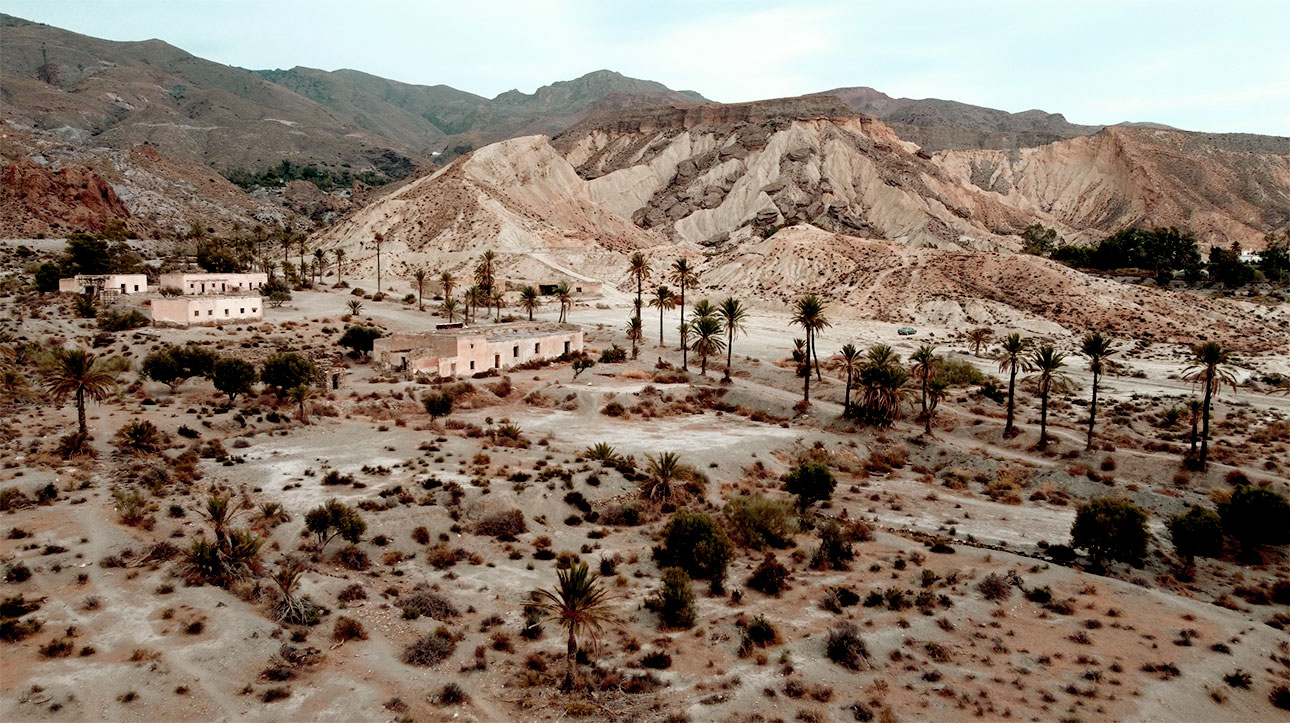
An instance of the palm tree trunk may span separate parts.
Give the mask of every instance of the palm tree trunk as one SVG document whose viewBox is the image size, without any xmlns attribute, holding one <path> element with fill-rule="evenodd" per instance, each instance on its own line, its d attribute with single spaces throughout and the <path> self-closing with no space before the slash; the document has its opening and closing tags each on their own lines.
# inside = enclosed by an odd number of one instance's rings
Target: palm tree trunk
<svg viewBox="0 0 1290 723">
<path fill-rule="evenodd" d="M 1038 446 L 1041 449 L 1045 449 L 1047 445 L 1046 423 L 1047 417 L 1049 390 L 1049 383 L 1046 381 L 1041 383 L 1041 434 Z"/>
<path fill-rule="evenodd" d="M 659 346 L 662 348 L 665 348 L 664 334 L 664 310 L 662 304 L 660 304 L 660 342 Z"/>
<path fill-rule="evenodd" d="M 1014 422 L 1015 384 L 1017 368 L 1015 360 L 1010 367 L 1010 375 L 1007 410 L 1004 437 L 1008 436 L 1013 430 Z"/>
<path fill-rule="evenodd" d="M 84 388 L 78 388 L 76 392 L 76 403 L 78 415 L 79 432 L 82 437 L 88 437 L 87 423 L 86 418 Z"/>
<path fill-rule="evenodd" d="M 1100 374 L 1095 371 L 1093 375 L 1092 392 L 1089 423 L 1087 437 L 1086 450 L 1091 450 L 1093 444 L 1095 423 L 1097 407 L 1099 380 Z"/>
<path fill-rule="evenodd" d="M 566 676 L 562 689 L 569 690 L 573 688 L 578 647 L 573 627 L 570 628 L 567 646 L 567 654 L 566 658 L 567 664 Z"/>
<path fill-rule="evenodd" d="M 844 404 L 844 416 L 850 412 L 851 404 L 852 375 L 852 371 L 848 363 L 846 378 Z"/>
<path fill-rule="evenodd" d="M 815 334 L 813 333 L 809 336 L 811 357 L 814 361 L 815 370 L 817 377 L 817 381 L 822 381 L 822 377 L 818 361 L 818 355 L 816 348 Z"/>
<path fill-rule="evenodd" d="M 724 378 L 728 381 L 731 377 L 731 371 L 733 348 L 733 329 L 728 328 L 727 363 Z"/>
<path fill-rule="evenodd" d="M 1207 464 L 1208 450 L 1208 444 L 1210 413 L 1214 376 L 1214 372 L 1212 369 L 1207 371 L 1205 379 L 1206 389 L 1202 410 L 1202 431 L 1201 438 L 1200 461 L 1203 468 Z"/>
<path fill-rule="evenodd" d="M 684 313 L 685 303 L 685 281 L 683 277 L 680 286 L 680 333 L 681 349 L 683 353 L 683 364 L 682 369 L 688 372 L 688 362 L 687 335 L 685 329 Z"/>
<path fill-rule="evenodd" d="M 376 248 L 377 278 L 377 292 L 380 293 L 382 289 L 381 288 L 381 272 L 380 253 L 380 249 L 379 244 Z"/>
</svg>

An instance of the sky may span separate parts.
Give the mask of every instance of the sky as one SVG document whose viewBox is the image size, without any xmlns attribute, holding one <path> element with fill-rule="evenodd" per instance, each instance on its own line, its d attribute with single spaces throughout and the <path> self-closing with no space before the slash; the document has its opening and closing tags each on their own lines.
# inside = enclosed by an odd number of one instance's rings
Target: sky
<svg viewBox="0 0 1290 723">
<path fill-rule="evenodd" d="M 1087 124 L 1152 121 L 1190 130 L 1290 135 L 1290 0 L 1028 0 L 923 0 L 784 2 L 745 0 L 621 2 L 617 0 L 344 0 L 4 0 L 3 12 L 113 41 L 159 38 L 200 57 L 245 68 L 350 68 L 409 83 L 445 84 L 490 98 L 511 88 L 525 91 L 605 67 L 728 103 L 794 95 L 849 86 L 869 86 L 896 97 L 943 98 L 1017 112 L 1034 108 L 1063 113 L 1071 122 Z"/>
</svg>

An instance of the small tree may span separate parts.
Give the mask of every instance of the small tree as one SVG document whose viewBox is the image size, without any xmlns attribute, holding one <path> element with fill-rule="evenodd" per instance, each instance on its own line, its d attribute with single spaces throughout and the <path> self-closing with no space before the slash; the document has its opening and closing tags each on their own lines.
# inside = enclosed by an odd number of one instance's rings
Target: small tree
<svg viewBox="0 0 1290 723">
<path fill-rule="evenodd" d="M 367 526 L 358 511 L 333 498 L 327 500 L 324 504 L 307 512 L 305 518 L 306 529 L 315 536 L 320 554 L 328 543 L 337 536 L 351 543 L 359 542 Z"/>
<path fill-rule="evenodd" d="M 168 385 L 172 392 L 187 378 L 175 357 L 173 347 L 167 347 L 148 354 L 141 364 L 140 369 L 141 374 L 150 380 Z"/>
<path fill-rule="evenodd" d="M 733 553 L 733 546 L 723 528 L 707 514 L 679 511 L 671 518 L 663 530 L 663 545 L 654 549 L 654 557 L 662 567 L 682 567 L 691 577 L 711 580 L 713 591 L 720 591 L 723 586 L 726 569 Z"/>
<path fill-rule="evenodd" d="M 1072 547 L 1087 550 L 1090 556 L 1099 565 L 1108 560 L 1115 560 L 1137 563 L 1145 556 L 1150 535 L 1147 528 L 1147 517 L 1144 511 L 1130 502 L 1105 497 L 1093 499 L 1079 507 L 1072 529 Z"/>
<path fill-rule="evenodd" d="M 1228 500 L 1218 505 L 1218 513 L 1226 532 L 1238 541 L 1244 554 L 1253 555 L 1261 545 L 1283 545 L 1290 541 L 1290 504 L 1284 496 L 1270 489 L 1243 484 L 1235 489 Z"/>
<path fill-rule="evenodd" d="M 258 381 L 259 375 L 254 365 L 242 359 L 230 357 L 226 357 L 218 360 L 213 366 L 212 379 L 215 389 L 228 395 L 230 405 L 234 403 L 237 396 L 250 393 L 253 389 L 254 384 Z"/>
<path fill-rule="evenodd" d="M 664 629 L 688 629 L 693 627 L 695 619 L 694 594 L 690 575 L 681 567 L 668 567 L 663 570 L 662 584 L 656 595 L 645 601 L 646 608 L 659 615 L 660 627 Z"/>
<path fill-rule="evenodd" d="M 595 366 L 596 362 L 588 356 L 581 356 L 573 360 L 572 365 L 575 379 L 583 372 Z"/>
<path fill-rule="evenodd" d="M 808 461 L 800 464 L 789 473 L 785 479 L 786 488 L 788 492 L 797 496 L 799 511 L 804 512 L 814 502 L 830 499 L 837 482 L 828 467 L 820 463 Z"/>
<path fill-rule="evenodd" d="M 1167 523 L 1171 538 L 1178 555 L 1182 558 L 1188 567 L 1192 565 L 1196 556 L 1214 557 L 1222 553 L 1223 541 L 1223 533 L 1222 522 L 1218 514 L 1206 508 L 1196 506 L 1191 508 L 1185 513 L 1173 516 Z"/>
<path fill-rule="evenodd" d="M 575 669 L 579 647 L 578 636 L 582 635 L 590 638 L 594 646 L 605 624 L 616 624 L 617 620 L 609 608 L 610 596 L 605 587 L 598 582 L 599 575 L 590 571 L 585 562 L 574 562 L 569 569 L 557 571 L 558 583 L 553 590 L 537 590 L 532 593 L 530 606 L 545 614 L 546 618 L 555 620 L 568 631 L 566 662 L 566 676 L 562 687 L 567 690 L 573 687 Z"/>
<path fill-rule="evenodd" d="M 318 370 L 312 361 L 295 352 L 279 352 L 266 359 L 260 374 L 261 380 L 274 391 L 280 398 L 284 397 L 291 388 L 313 384 L 318 376 Z"/>
<path fill-rule="evenodd" d="M 451 413 L 453 408 L 453 396 L 445 391 L 439 391 L 437 392 L 429 392 L 424 395 L 422 399 L 423 404 L 428 414 L 433 420 Z"/>
<path fill-rule="evenodd" d="M 383 333 L 381 329 L 374 327 L 355 325 L 347 328 L 338 343 L 340 346 L 348 348 L 365 359 L 369 358 L 374 345 L 374 341 L 382 337 Z"/>
</svg>

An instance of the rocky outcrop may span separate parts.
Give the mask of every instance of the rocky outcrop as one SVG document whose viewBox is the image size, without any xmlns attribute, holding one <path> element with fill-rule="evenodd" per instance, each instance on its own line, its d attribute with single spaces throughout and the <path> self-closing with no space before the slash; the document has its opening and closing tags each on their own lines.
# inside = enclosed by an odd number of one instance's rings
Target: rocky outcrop
<svg viewBox="0 0 1290 723">
<path fill-rule="evenodd" d="M 86 168 L 68 168 L 52 171 L 31 161 L 4 165 L 0 171 L 0 231 L 12 237 L 28 238 L 38 235 L 65 234 L 71 231 L 100 231 L 111 221 L 116 220 L 136 229 L 140 225 L 131 218 L 130 212 L 111 187 L 102 177 Z"/>
</svg>

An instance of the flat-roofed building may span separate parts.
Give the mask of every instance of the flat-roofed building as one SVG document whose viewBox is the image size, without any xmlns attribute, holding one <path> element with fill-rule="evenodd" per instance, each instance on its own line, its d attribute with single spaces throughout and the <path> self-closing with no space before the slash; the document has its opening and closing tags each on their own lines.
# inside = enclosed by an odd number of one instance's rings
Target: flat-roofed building
<svg viewBox="0 0 1290 723">
<path fill-rule="evenodd" d="M 577 325 L 546 322 L 517 322 L 476 327 L 444 329 L 418 334 L 395 334 L 375 340 L 373 348 L 373 358 L 388 369 L 440 377 L 469 375 L 492 369 L 506 369 L 529 362 L 548 360 L 583 350 L 583 332 Z"/>
<path fill-rule="evenodd" d="M 179 289 L 186 295 L 212 294 L 216 295 L 237 294 L 255 291 L 267 283 L 268 278 L 266 273 L 170 273 L 161 275 L 159 284 L 163 288 L 170 287 Z"/>
<path fill-rule="evenodd" d="M 158 297 L 151 301 L 152 319 L 154 326 L 170 325 L 179 326 L 204 325 L 216 325 L 225 323 L 250 321 L 263 319 L 264 300 L 259 296 L 207 296 Z"/>
<path fill-rule="evenodd" d="M 96 296 L 122 294 L 138 294 L 147 293 L 148 289 L 147 275 L 141 274 L 102 274 L 96 275 L 82 274 L 73 277 L 60 279 L 59 284 L 59 291 L 67 293 L 91 294 Z"/>
</svg>

